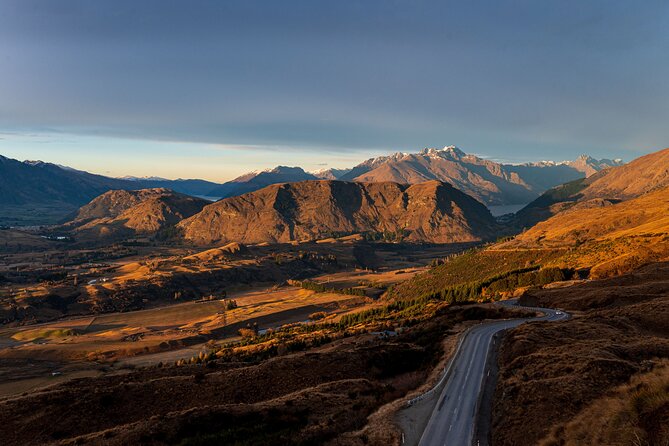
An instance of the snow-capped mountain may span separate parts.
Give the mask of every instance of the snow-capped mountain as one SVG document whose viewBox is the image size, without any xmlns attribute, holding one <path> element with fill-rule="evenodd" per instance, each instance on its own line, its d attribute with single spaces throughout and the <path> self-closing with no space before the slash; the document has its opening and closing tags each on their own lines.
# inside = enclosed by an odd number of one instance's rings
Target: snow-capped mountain
<svg viewBox="0 0 669 446">
<path fill-rule="evenodd" d="M 590 175 L 604 168 L 620 165 L 621 161 L 597 160 L 588 156 L 582 156 L 573 161 L 528 163 L 516 165 L 499 163 L 466 153 L 455 146 L 447 146 L 443 148 L 427 148 L 417 153 L 406 153 L 400 152 L 387 156 L 371 158 L 356 166 L 339 179 L 351 181 L 368 182 L 389 181 L 403 183 L 417 183 L 433 180 L 449 182 L 457 188 L 473 196 L 486 205 L 509 205 L 526 203 L 534 199 L 550 187 Z"/>
</svg>

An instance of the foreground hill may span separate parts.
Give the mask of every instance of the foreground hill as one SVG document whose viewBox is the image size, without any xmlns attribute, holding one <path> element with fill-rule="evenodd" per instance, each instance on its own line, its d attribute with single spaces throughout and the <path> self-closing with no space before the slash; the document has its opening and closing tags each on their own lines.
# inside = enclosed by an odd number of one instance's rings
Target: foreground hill
<svg viewBox="0 0 669 446">
<path fill-rule="evenodd" d="M 522 304 L 565 309 L 574 315 L 566 322 L 525 324 L 509 332 L 502 343 L 499 359 L 500 372 L 494 397 L 492 445 L 660 445 L 669 443 L 667 424 L 669 417 L 669 366 L 669 263 L 655 263 L 619 277 L 592 281 L 565 288 L 533 290 L 520 299 Z"/>
<path fill-rule="evenodd" d="M 392 233 L 408 241 L 447 243 L 477 241 L 494 237 L 496 224 L 489 211 L 482 204 L 448 184 L 434 181 L 411 186 L 392 183 L 353 183 L 337 181 L 307 181 L 305 182 L 273 185 L 255 192 L 223 200 L 205 207 L 203 211 L 179 224 L 185 238 L 196 243 L 206 244 L 224 241 L 235 241 L 247 243 L 303 241 L 343 234 L 363 232 L 375 234 Z"/>
<path fill-rule="evenodd" d="M 517 216 L 519 226 L 530 228 L 535 224 L 571 207 L 577 203 L 595 202 L 592 200 L 602 200 L 606 202 L 613 203 L 634 198 L 653 191 L 669 186 L 669 148 L 637 158 L 627 164 L 602 171 L 590 177 L 561 185 L 547 191 L 540 197 L 518 212 Z"/>
<path fill-rule="evenodd" d="M 156 188 L 133 191 L 117 190 L 105 193 L 81 208 L 74 219 L 67 223 L 64 227 L 75 232 L 79 238 L 94 238 L 143 234 L 153 234 L 166 227 L 174 225 L 180 221 L 197 213 L 209 202 L 204 200 L 173 192 L 167 189 Z"/>
<path fill-rule="evenodd" d="M 397 153 L 393 155 L 370 159 L 355 167 L 340 179 L 349 181 L 372 182 L 389 181 L 401 183 L 417 183 L 432 180 L 449 182 L 462 191 L 476 198 L 487 205 L 500 205 L 523 204 L 536 198 L 547 189 L 560 184 L 594 174 L 603 169 L 621 164 L 620 160 L 597 160 L 584 155 L 574 161 L 558 163 L 544 162 L 516 165 L 502 164 L 465 153 L 452 145 L 443 149 L 428 148 L 418 153 Z"/>
<path fill-rule="evenodd" d="M 582 194 L 584 199 L 599 198 L 616 199 L 623 200 L 633 198 L 669 185 L 669 148 L 637 158 L 626 165 L 612 169 L 592 179 Z"/>
</svg>

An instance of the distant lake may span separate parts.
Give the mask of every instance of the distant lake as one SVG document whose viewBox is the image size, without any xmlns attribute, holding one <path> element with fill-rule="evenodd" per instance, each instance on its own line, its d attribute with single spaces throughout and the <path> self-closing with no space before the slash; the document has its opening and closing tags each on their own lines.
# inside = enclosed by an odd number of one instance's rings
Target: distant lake
<svg viewBox="0 0 669 446">
<path fill-rule="evenodd" d="M 491 206 L 487 206 L 493 216 L 498 216 L 511 213 L 515 213 L 527 205 L 525 204 L 521 204 L 517 205 L 509 205 Z"/>
<path fill-rule="evenodd" d="M 195 197 L 199 198 L 213 202 L 217 201 L 222 197 L 215 197 L 199 195 L 195 195 Z"/>
</svg>

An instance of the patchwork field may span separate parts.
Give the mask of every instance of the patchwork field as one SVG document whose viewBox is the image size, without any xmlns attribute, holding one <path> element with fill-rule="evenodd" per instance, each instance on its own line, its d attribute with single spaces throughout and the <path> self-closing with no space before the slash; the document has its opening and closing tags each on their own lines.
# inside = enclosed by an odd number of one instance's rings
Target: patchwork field
<svg viewBox="0 0 669 446">
<path fill-rule="evenodd" d="M 209 350 L 218 344 L 240 339 L 239 330 L 248 326 L 256 327 L 261 332 L 297 322 L 308 322 L 314 313 L 320 321 L 327 320 L 336 321 L 343 314 L 377 305 L 372 298 L 331 292 L 318 292 L 294 286 L 282 286 L 230 293 L 225 299 L 194 301 L 136 311 L 111 313 L 63 319 L 53 322 L 0 329 L 0 357 L 3 363 L 0 370 L 4 383 L 0 385 L 0 396 L 24 392 L 29 389 L 75 377 L 106 373 L 116 373 L 125 368 L 171 362 Z M 374 273 L 369 271 L 343 272 L 315 277 L 314 281 L 339 289 L 363 284 L 365 290 L 372 286 L 385 287 L 416 274 L 421 268 Z M 30 363 L 32 372 L 26 375 L 22 370 Z M 230 302 L 234 302 L 235 308 L 229 308 Z"/>
</svg>

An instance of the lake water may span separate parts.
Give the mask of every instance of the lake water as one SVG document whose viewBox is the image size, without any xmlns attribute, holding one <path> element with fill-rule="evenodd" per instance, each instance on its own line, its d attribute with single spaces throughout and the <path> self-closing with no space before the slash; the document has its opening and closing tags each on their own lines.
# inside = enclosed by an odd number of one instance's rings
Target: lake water
<svg viewBox="0 0 669 446">
<path fill-rule="evenodd" d="M 195 195 L 195 197 L 199 198 L 213 202 L 215 202 L 221 199 L 221 197 L 216 197 L 200 195 Z"/>
</svg>

